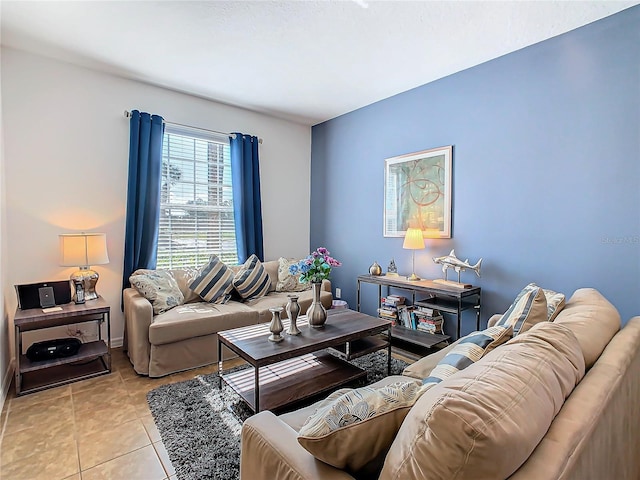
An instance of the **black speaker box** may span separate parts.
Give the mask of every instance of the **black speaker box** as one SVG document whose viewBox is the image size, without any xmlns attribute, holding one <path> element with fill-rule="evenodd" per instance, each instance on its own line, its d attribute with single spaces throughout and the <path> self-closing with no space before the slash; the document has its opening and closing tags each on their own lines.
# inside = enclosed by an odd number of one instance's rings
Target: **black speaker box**
<svg viewBox="0 0 640 480">
<path fill-rule="evenodd" d="M 41 283 L 19 285 L 15 285 L 18 299 L 18 307 L 23 310 L 34 308 L 41 308 L 40 289 L 52 286 L 55 305 L 63 305 L 71 302 L 71 289 L 69 280 L 63 281 L 56 281 Z"/>
<path fill-rule="evenodd" d="M 62 338 L 33 343 L 27 350 L 26 355 L 29 360 L 34 361 L 40 361 L 48 359 L 72 356 L 78 352 L 82 343 L 78 338 Z"/>
</svg>

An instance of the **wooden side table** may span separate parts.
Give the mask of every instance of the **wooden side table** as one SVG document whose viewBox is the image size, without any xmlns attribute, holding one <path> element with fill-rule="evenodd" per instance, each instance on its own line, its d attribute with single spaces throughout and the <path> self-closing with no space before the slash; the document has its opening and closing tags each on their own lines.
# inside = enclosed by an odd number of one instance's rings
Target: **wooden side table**
<svg viewBox="0 0 640 480">
<path fill-rule="evenodd" d="M 368 274 L 357 276 L 357 310 L 360 311 L 360 295 L 361 283 L 369 283 L 378 285 L 378 306 L 380 306 L 383 286 L 387 287 L 387 292 L 391 287 L 411 292 L 411 304 L 418 304 L 439 310 L 441 312 L 456 317 L 456 339 L 460 338 L 461 332 L 461 322 L 462 312 L 469 309 L 475 310 L 476 316 L 476 330 L 480 330 L 481 292 L 481 287 L 473 287 L 462 289 L 448 286 L 428 280 L 409 281 L 404 277 L 388 277 L 384 275 L 378 276 Z M 417 294 L 423 297 L 416 300 Z"/>
<path fill-rule="evenodd" d="M 24 310 L 17 310 L 14 318 L 16 363 L 15 375 L 16 395 L 21 395 L 42 390 L 111 372 L 110 333 L 110 307 L 101 296 L 84 304 L 71 303 L 60 306 L 62 310 L 46 313 L 40 308 Z M 22 352 L 22 334 L 25 332 L 86 322 L 98 322 L 98 340 L 82 344 L 77 354 L 72 356 L 31 362 Z M 107 336 L 103 340 L 101 324 L 106 323 Z"/>
</svg>

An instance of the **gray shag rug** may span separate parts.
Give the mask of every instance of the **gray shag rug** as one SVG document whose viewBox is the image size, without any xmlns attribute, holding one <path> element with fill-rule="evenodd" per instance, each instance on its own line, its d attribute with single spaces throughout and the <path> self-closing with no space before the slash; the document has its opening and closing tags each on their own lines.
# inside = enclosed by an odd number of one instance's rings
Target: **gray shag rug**
<svg viewBox="0 0 640 480">
<path fill-rule="evenodd" d="M 165 385 L 151 391 L 146 395 L 154 419 L 179 480 L 234 480 L 239 478 L 240 434 L 242 423 L 253 414 L 236 393 L 224 383 L 221 391 L 218 386 L 218 375 L 214 373 L 196 377 L 191 380 Z M 367 379 L 351 385 L 357 387 L 372 383 L 387 376 L 387 357 L 385 352 L 376 352 L 350 361 L 367 372 Z M 400 374 L 408 364 L 400 359 L 392 358 L 392 374 Z"/>
</svg>

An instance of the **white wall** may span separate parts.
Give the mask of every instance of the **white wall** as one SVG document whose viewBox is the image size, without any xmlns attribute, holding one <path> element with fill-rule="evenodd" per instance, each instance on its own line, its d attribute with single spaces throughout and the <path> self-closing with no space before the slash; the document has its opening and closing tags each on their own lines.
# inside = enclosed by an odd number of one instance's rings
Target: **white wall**
<svg viewBox="0 0 640 480">
<path fill-rule="evenodd" d="M 5 187 L 5 171 L 3 129 L 1 74 L 0 75 L 0 412 L 2 409 L 11 378 L 11 359 L 9 345 L 9 317 L 5 300 L 5 292 L 10 292 L 6 271 L 7 262 L 6 247 L 6 226 Z"/>
<path fill-rule="evenodd" d="M 101 276 L 96 290 L 111 304 L 112 336 L 116 344 L 122 341 L 123 321 L 120 305 L 124 240 L 129 138 L 129 125 L 123 111 L 135 109 L 161 115 L 169 121 L 225 132 L 238 131 L 259 136 L 264 140 L 260 152 L 265 258 L 269 260 L 284 256 L 303 256 L 309 252 L 309 190 L 311 135 L 309 127 L 230 106 L 101 73 L 4 47 L 2 51 L 2 86 L 5 148 L 6 230 L 7 271 L 5 280 L 8 285 L 67 279 L 74 269 L 58 266 L 58 233 L 79 231 L 106 232 L 110 264 L 93 267 Z M 16 306 L 16 297 L 6 299 L 11 318 Z M 2 349 L 8 348 L 4 339 Z"/>
</svg>

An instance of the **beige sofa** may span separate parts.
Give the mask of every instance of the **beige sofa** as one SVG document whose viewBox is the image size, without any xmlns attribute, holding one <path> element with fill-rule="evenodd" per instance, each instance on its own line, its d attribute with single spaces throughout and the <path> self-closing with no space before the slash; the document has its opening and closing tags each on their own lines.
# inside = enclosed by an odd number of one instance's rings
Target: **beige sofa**
<svg viewBox="0 0 640 480">
<path fill-rule="evenodd" d="M 595 289 L 578 289 L 552 323 L 544 321 L 482 357 L 478 362 L 455 374 L 420 396 L 391 438 L 391 443 L 369 467 L 369 471 L 349 472 L 319 461 L 297 442 L 297 433 L 305 421 L 316 409 L 314 405 L 278 417 L 266 410 L 248 419 L 242 428 L 241 479 L 246 480 L 350 479 L 354 478 L 412 480 L 453 479 L 509 479 L 637 480 L 640 476 L 640 317 L 634 317 L 621 330 L 619 312 Z M 376 384 L 381 385 L 400 380 L 424 379 L 454 344 L 407 367 L 401 376 L 390 376 Z M 522 385 L 526 385 L 506 405 L 498 403 L 501 394 Z M 364 436 L 343 442 L 338 448 L 356 448 Z M 493 316 L 490 325 L 500 317 Z M 545 345 L 547 350 L 536 350 Z"/>
<path fill-rule="evenodd" d="M 231 300 L 224 304 L 212 304 L 205 302 L 188 287 L 194 272 L 185 270 L 171 270 L 185 299 L 184 304 L 154 316 L 152 304 L 134 288 L 126 288 L 123 293 L 125 324 L 124 347 L 136 372 L 142 375 L 157 377 L 218 362 L 217 332 L 224 330 L 271 321 L 272 314 L 268 309 L 280 306 L 285 307 L 292 292 L 276 292 L 279 261 L 262 262 L 271 280 L 271 286 L 266 296 L 244 302 Z M 325 308 L 330 308 L 332 304 L 331 283 L 327 279 L 322 284 L 321 301 Z M 312 289 L 296 293 L 303 315 L 312 302 Z M 148 272 L 139 269 L 133 275 Z M 231 357 L 225 349 L 224 358 Z M 282 318 L 286 318 L 286 311 L 282 311 Z"/>
</svg>

